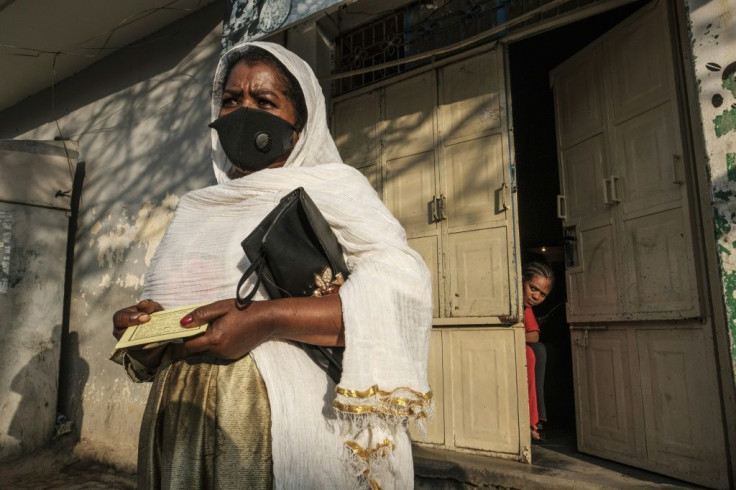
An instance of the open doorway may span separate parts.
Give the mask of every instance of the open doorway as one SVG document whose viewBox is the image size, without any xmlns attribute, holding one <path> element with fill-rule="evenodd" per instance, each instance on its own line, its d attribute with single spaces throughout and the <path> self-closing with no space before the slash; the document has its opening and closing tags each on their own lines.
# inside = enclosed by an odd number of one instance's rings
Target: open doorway
<svg viewBox="0 0 736 490">
<path fill-rule="evenodd" d="M 613 10 L 509 44 L 508 48 L 512 107 L 520 242 L 522 264 L 533 260 L 545 262 L 552 267 L 556 277 L 556 284 L 547 300 L 534 309 L 541 327 L 540 340 L 546 346 L 547 360 L 544 390 L 547 416 L 543 445 L 557 447 L 564 451 L 576 451 L 574 384 L 569 325 L 566 320 L 565 309 L 566 296 L 564 239 L 561 221 L 557 218 L 556 197 L 560 190 L 559 182 L 553 95 L 548 76 L 551 70 L 640 8 L 645 2 L 635 2 Z"/>
</svg>

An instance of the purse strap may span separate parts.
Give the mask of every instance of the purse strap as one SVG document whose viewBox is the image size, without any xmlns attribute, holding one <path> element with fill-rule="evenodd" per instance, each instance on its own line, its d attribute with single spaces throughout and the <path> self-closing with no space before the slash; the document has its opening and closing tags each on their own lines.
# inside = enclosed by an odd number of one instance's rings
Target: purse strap
<svg viewBox="0 0 736 490">
<path fill-rule="evenodd" d="M 265 262 L 265 255 L 262 247 L 257 257 L 245 271 L 238 283 L 236 293 L 236 301 L 239 306 L 246 306 L 252 299 L 255 295 L 260 285 L 262 278 L 262 272 Z M 256 275 L 256 281 L 250 292 L 245 297 L 241 297 L 241 292 L 242 287 L 246 281 L 255 271 Z"/>
</svg>

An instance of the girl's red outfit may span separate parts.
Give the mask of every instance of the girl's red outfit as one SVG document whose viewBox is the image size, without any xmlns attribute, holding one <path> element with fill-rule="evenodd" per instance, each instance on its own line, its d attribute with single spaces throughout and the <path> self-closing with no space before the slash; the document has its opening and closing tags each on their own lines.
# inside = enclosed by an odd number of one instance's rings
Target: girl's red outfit
<svg viewBox="0 0 736 490">
<path fill-rule="evenodd" d="M 526 344 L 527 377 L 528 383 L 529 411 L 530 411 L 530 426 L 536 430 L 539 419 L 537 399 L 536 380 L 535 365 L 536 361 L 536 357 L 531 347 Z M 524 318 L 525 332 L 532 332 L 540 330 L 538 323 L 531 307 L 525 307 L 524 312 Z"/>
</svg>

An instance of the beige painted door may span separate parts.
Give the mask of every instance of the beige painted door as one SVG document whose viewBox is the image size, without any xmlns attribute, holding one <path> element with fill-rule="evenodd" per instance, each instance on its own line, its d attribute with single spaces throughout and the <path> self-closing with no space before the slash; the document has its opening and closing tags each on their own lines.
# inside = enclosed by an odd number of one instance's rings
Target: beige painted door
<svg viewBox="0 0 736 490">
<path fill-rule="evenodd" d="M 683 157 L 665 2 L 618 26 L 553 71 L 551 78 L 554 90 L 558 133 L 559 164 L 561 177 L 560 216 L 573 237 L 577 248 L 577 262 L 567 268 L 568 296 L 568 321 L 573 322 L 695 318 L 701 315 L 698 294 Z"/>
<path fill-rule="evenodd" d="M 421 254 L 431 271 L 435 323 L 430 350 L 430 380 L 435 398 L 435 417 L 428 425 L 426 439 L 415 437 L 419 441 L 440 446 L 487 452 L 511 459 L 530 460 L 523 334 L 516 285 L 513 220 L 506 113 L 503 56 L 500 50 L 490 50 L 474 56 L 447 63 L 358 95 L 339 98 L 333 104 L 333 131 L 343 159 L 366 174 L 378 176 L 373 184 L 406 231 L 409 244 Z"/>
<path fill-rule="evenodd" d="M 572 326 L 572 334 L 578 445 L 579 450 L 715 488 L 727 485 L 724 439 L 710 320 L 703 321 L 687 186 L 687 165 L 683 151 L 666 1 L 646 6 L 554 70 L 551 75 L 555 99 L 561 186 L 558 212 L 575 246 L 567 264 L 568 320 Z"/>
<path fill-rule="evenodd" d="M 723 424 L 715 381 L 716 371 L 712 358 L 711 341 L 698 321 L 683 322 L 673 329 L 664 322 L 646 321 L 634 328 L 591 326 L 576 326 L 572 333 L 578 447 L 581 451 L 714 488 L 725 488 L 728 481 Z"/>
</svg>

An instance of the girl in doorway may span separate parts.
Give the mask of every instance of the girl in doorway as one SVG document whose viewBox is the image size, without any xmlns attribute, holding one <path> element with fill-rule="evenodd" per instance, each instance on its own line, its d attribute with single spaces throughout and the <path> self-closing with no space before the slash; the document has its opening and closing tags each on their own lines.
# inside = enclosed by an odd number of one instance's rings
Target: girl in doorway
<svg viewBox="0 0 736 490">
<path fill-rule="evenodd" d="M 527 372 L 529 400 L 531 437 L 535 440 L 543 440 L 542 423 L 546 423 L 546 409 L 544 401 L 544 382 L 546 358 L 546 350 L 544 346 L 539 340 L 539 326 L 532 307 L 539 305 L 544 301 L 554 285 L 554 273 L 548 265 L 540 262 L 530 262 L 522 270 L 524 319 L 526 343 Z"/>
</svg>

